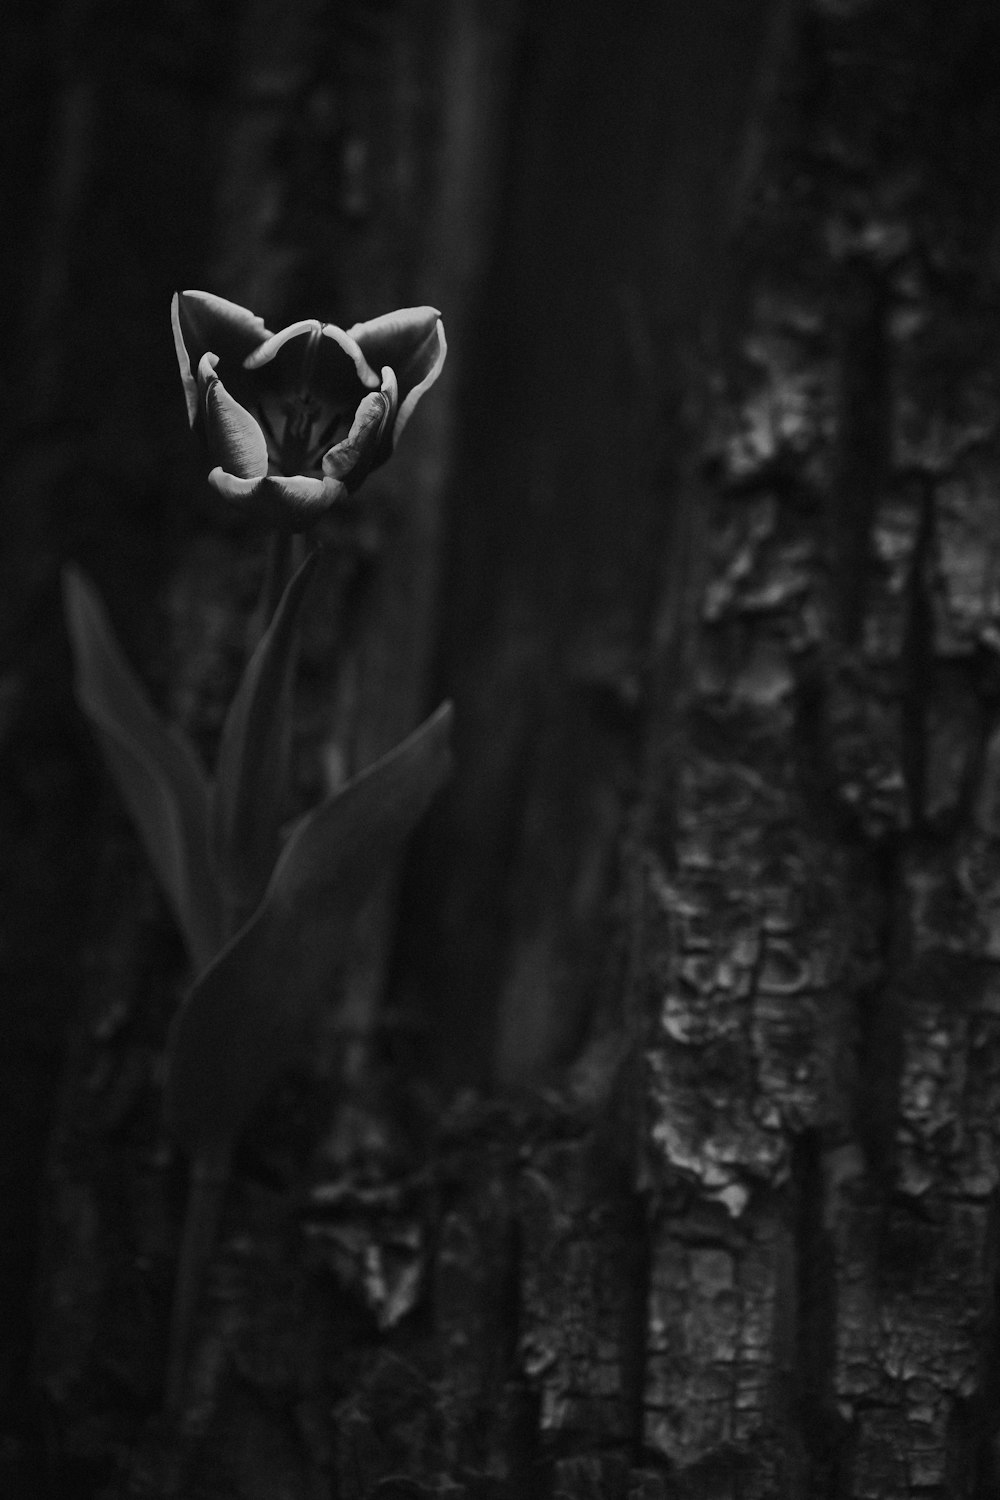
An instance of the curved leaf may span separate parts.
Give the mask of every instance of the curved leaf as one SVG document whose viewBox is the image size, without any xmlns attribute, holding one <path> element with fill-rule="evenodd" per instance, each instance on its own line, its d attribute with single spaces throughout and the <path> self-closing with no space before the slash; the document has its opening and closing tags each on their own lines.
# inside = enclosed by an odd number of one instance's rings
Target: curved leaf
<svg viewBox="0 0 1000 1500">
<path fill-rule="evenodd" d="M 450 740 L 453 709 L 446 702 L 405 740 L 299 820 L 289 836 L 268 887 L 266 904 L 301 917 L 304 911 L 327 912 L 333 904 L 354 913 L 371 892 L 392 858 L 452 769 Z"/>
<path fill-rule="evenodd" d="M 197 981 L 173 1023 L 168 1053 L 167 1113 L 176 1138 L 193 1153 L 233 1138 L 275 1077 L 294 1060 L 314 1011 L 330 995 L 342 957 L 347 927 L 450 772 L 451 705 L 446 704 L 390 753 L 301 820 L 291 834 L 257 912 Z"/>
<path fill-rule="evenodd" d="M 222 934 L 219 893 L 208 845 L 209 794 L 206 778 L 192 747 L 179 731 L 164 725 L 118 646 L 104 607 L 93 587 L 78 568 L 66 567 L 63 579 L 65 610 L 76 667 L 75 687 L 78 703 L 93 725 L 104 759 L 131 814 L 147 854 L 176 917 L 195 969 L 203 969 L 218 951 Z"/>
<path fill-rule="evenodd" d="M 212 844 L 232 903 L 246 915 L 258 904 L 275 864 L 285 794 L 290 736 L 292 682 L 296 653 L 298 612 L 315 567 L 318 552 L 309 554 L 287 585 L 270 624 L 247 665 L 223 726 L 212 807 Z"/>
</svg>

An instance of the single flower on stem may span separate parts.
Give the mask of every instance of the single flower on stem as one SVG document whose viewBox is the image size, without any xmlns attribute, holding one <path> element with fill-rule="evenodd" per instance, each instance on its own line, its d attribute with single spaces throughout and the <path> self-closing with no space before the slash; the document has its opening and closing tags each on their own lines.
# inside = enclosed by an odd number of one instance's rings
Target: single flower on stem
<svg viewBox="0 0 1000 1500">
<path fill-rule="evenodd" d="M 188 291 L 173 299 L 172 323 L 189 418 L 211 455 L 210 483 L 220 494 L 273 527 L 260 616 L 260 636 L 225 719 L 214 777 L 208 774 L 183 733 L 161 720 L 116 641 L 101 599 L 78 568 L 65 570 L 67 623 L 76 664 L 76 692 L 177 918 L 194 970 L 194 982 L 173 1020 L 167 1051 L 166 1110 L 171 1132 L 191 1156 L 191 1182 L 175 1285 L 165 1393 L 168 1412 L 182 1411 L 201 1284 L 220 1220 L 234 1146 L 245 1123 L 278 1076 L 307 1049 L 318 1017 L 333 996 L 354 920 L 396 861 L 408 836 L 450 773 L 451 705 L 444 705 L 401 743 L 283 830 L 299 615 L 312 580 L 334 548 L 316 544 L 288 578 L 295 532 L 307 531 L 387 459 L 417 402 L 439 375 L 447 351 L 440 315 L 431 307 L 405 309 L 347 329 L 307 320 L 272 335 L 252 312 L 210 294 Z"/>
<path fill-rule="evenodd" d="M 448 349 L 439 312 L 428 306 L 404 309 L 344 329 L 312 319 L 300 321 L 274 334 L 249 310 L 206 292 L 185 291 L 173 297 L 172 317 L 175 345 L 192 429 L 203 439 L 211 460 L 209 483 L 228 500 L 265 523 L 291 531 L 305 531 L 354 490 L 372 470 L 386 461 L 422 394 L 438 379 Z"/>
</svg>

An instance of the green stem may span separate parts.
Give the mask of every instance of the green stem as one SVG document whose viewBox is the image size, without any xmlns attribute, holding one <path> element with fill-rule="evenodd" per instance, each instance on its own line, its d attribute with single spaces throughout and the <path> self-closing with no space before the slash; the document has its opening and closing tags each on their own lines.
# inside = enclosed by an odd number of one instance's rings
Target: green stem
<svg viewBox="0 0 1000 1500">
<path fill-rule="evenodd" d="M 206 1267 L 215 1244 L 230 1175 L 231 1145 L 228 1141 L 208 1148 L 195 1157 L 192 1167 L 170 1326 L 166 1386 L 166 1409 L 178 1415 L 181 1411 L 195 1320 Z"/>
</svg>

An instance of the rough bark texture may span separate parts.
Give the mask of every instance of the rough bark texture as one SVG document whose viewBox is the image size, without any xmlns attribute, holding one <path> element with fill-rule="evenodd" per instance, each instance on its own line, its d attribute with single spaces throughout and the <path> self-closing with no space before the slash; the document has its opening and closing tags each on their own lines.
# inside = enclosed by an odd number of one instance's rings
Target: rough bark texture
<svg viewBox="0 0 1000 1500">
<path fill-rule="evenodd" d="M 52 2 L 11 27 L 4 168 L 30 182 L 2 256 L 16 296 L 2 366 L 9 381 L 0 689 L 6 1022 L 0 1081 L 4 1113 L 0 1488 L 13 1496 L 337 1500 L 426 1495 L 634 1500 L 985 1500 L 1000 1487 L 996 1286 L 1000 1063 L 1000 409 L 997 275 L 1000 24 L 991 0 L 622 5 L 610 30 L 604 7 L 429 0 L 140 7 Z M 164 310 L 174 286 L 208 286 L 281 322 L 315 310 L 348 320 L 424 300 L 443 308 L 453 352 L 391 465 L 367 486 L 368 522 L 339 594 L 310 618 L 300 687 L 299 796 L 314 797 L 327 769 L 367 764 L 446 692 L 457 699 L 459 772 L 401 878 L 364 923 L 314 1060 L 263 1106 L 242 1144 L 200 1321 L 188 1406 L 178 1423 L 158 1414 L 186 1168 L 160 1126 L 163 1036 L 187 976 L 161 901 L 72 705 L 55 586 L 65 556 L 90 568 L 155 696 L 211 754 L 240 657 L 259 570 L 257 540 L 211 510 L 186 435 Z"/>
<path fill-rule="evenodd" d="M 993 760 L 997 433 L 995 284 L 986 249 L 998 210 L 985 167 L 999 125 L 985 58 L 997 56 L 997 19 L 984 8 L 814 6 L 782 112 L 783 128 L 749 225 L 745 328 L 721 369 L 705 496 L 704 571 L 696 590 L 698 627 L 684 675 L 683 714 L 652 809 L 670 812 L 640 843 L 644 916 L 640 984 L 648 1004 L 645 1144 L 653 1217 L 644 1430 L 649 1446 L 693 1475 L 740 1453 L 746 1493 L 980 1496 L 995 1492 L 995 1232 L 996 1150 Z M 686 1181 L 691 1201 L 678 1207 L 670 1189 Z"/>
</svg>

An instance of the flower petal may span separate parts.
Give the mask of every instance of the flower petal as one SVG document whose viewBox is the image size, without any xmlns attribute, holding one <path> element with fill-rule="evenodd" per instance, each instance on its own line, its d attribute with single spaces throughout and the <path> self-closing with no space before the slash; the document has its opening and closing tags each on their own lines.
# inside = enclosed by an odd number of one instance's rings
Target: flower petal
<svg viewBox="0 0 1000 1500">
<path fill-rule="evenodd" d="M 204 353 L 212 351 L 222 359 L 224 366 L 231 361 L 239 367 L 248 354 L 270 336 L 263 320 L 241 306 L 209 293 L 191 290 L 173 295 L 171 315 L 176 353 L 187 400 L 189 423 L 194 426 L 199 417 L 196 383 L 196 373 Z"/>
<path fill-rule="evenodd" d="M 358 345 L 336 326 L 311 319 L 295 323 L 267 339 L 245 361 L 245 370 L 257 373 L 259 380 L 267 389 L 301 398 L 315 397 L 336 410 L 351 411 L 355 406 L 364 390 L 376 386 L 378 381 Z"/>
<path fill-rule="evenodd" d="M 342 362 L 339 355 L 335 351 L 339 349 L 352 360 L 357 378 L 365 388 L 374 390 L 379 385 L 379 378 L 355 340 L 339 326 L 327 323 L 322 326 L 323 339 L 319 347 L 315 372 L 316 388 L 321 397 L 325 395 L 325 383 L 334 372 L 340 369 Z"/>
<path fill-rule="evenodd" d="M 328 477 L 321 480 L 303 476 L 286 477 L 274 475 L 248 479 L 233 476 L 217 466 L 208 476 L 209 482 L 216 491 L 250 515 L 271 525 L 283 526 L 292 531 L 302 531 L 308 529 L 346 495 L 346 486 L 336 478 Z"/>
<path fill-rule="evenodd" d="M 304 319 L 286 327 L 277 333 L 271 335 L 245 358 L 245 369 L 254 370 L 272 362 L 280 350 L 293 340 L 303 337 L 316 337 L 321 331 L 322 326 L 318 319 Z"/>
<path fill-rule="evenodd" d="M 171 321 L 176 355 L 185 395 L 189 424 L 193 429 L 199 413 L 199 402 L 197 384 L 192 368 L 191 359 L 186 346 L 180 318 L 179 305 L 179 294 L 175 293 L 171 302 Z M 198 361 L 194 362 L 196 369 Z"/>
<path fill-rule="evenodd" d="M 240 479 L 253 479 L 266 475 L 268 466 L 268 452 L 263 432 L 254 417 L 231 397 L 216 372 L 217 356 L 208 352 L 203 357 L 198 368 L 198 385 L 204 405 L 206 438 L 211 457 L 225 469 Z"/>
<path fill-rule="evenodd" d="M 383 427 L 380 433 L 380 441 L 385 438 L 387 446 L 391 444 L 392 432 L 396 422 L 399 403 L 399 393 L 397 377 L 392 367 L 386 366 L 381 370 L 381 394 L 385 397 L 387 404 L 387 409 Z"/>
<path fill-rule="evenodd" d="M 399 310 L 351 327 L 347 332 L 359 345 L 366 359 L 376 368 L 391 367 L 398 380 L 400 403 L 391 438 L 393 447 L 421 396 L 438 378 L 446 356 L 447 344 L 440 315 L 434 307 L 425 306 Z"/>
<path fill-rule="evenodd" d="M 389 435 L 392 414 L 395 408 L 394 388 L 377 392 L 372 392 L 365 396 L 358 408 L 348 435 L 329 449 L 321 460 L 324 475 L 343 482 L 348 492 L 355 490 L 371 470 L 388 456 L 391 440 Z"/>
</svg>

